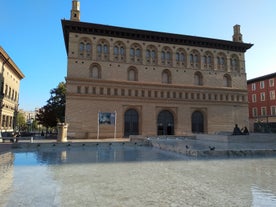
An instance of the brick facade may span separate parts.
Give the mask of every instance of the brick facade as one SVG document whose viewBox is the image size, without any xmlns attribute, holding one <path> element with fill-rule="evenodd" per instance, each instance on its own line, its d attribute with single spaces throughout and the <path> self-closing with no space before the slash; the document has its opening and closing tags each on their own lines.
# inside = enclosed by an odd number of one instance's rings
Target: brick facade
<svg viewBox="0 0 276 207">
<path fill-rule="evenodd" d="M 263 123 L 276 123 L 276 94 L 275 96 L 276 90 L 276 73 L 272 73 L 267 75 L 255 78 L 247 81 L 248 95 L 249 107 L 249 111 L 250 127 L 252 131 L 258 129 L 254 129 L 254 123 L 256 128 L 259 122 L 262 126 Z"/>
<path fill-rule="evenodd" d="M 98 112 L 117 112 L 116 127 L 116 137 L 126 137 L 134 134 L 147 136 L 154 135 L 182 135 L 190 133 L 214 133 L 218 131 L 232 131 L 234 124 L 237 123 L 241 125 L 248 124 L 248 113 L 246 75 L 244 53 L 253 45 L 243 43 L 239 31 L 239 26 L 235 25 L 234 41 L 228 41 L 174 34 L 163 33 L 80 22 L 74 14 L 73 20 L 62 20 L 63 30 L 68 59 L 68 64 L 66 82 L 67 91 L 66 98 L 66 120 L 69 124 L 68 135 L 77 138 L 96 138 L 99 132 L 101 138 L 114 137 L 114 125 L 98 125 Z M 74 3 L 72 11 L 74 12 Z"/>
</svg>

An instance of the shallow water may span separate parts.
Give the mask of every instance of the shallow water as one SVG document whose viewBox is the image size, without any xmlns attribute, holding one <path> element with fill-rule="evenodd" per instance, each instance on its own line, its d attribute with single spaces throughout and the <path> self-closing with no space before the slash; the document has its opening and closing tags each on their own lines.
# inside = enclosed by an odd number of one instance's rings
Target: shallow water
<svg viewBox="0 0 276 207">
<path fill-rule="evenodd" d="M 198 160 L 148 147 L 140 147 L 91 147 L 64 149 L 47 149 L 25 152 L 20 151 L 9 154 L 5 154 L 5 158 L 1 158 L 0 179 L 0 207 L 27 206 L 108 206 L 112 207 L 127 206 L 169 206 L 173 207 L 180 206 L 256 206 L 276 206 L 276 158 L 232 159 L 222 159 Z"/>
</svg>

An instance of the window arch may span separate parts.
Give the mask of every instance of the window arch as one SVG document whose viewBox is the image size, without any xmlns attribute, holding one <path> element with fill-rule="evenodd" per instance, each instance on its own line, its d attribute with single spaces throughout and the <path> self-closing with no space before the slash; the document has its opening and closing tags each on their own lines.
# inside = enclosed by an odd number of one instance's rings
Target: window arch
<svg viewBox="0 0 276 207">
<path fill-rule="evenodd" d="M 221 52 L 222 53 L 218 53 L 217 58 L 217 68 L 218 70 L 222 70 L 225 71 L 227 67 L 227 58 L 225 54 Z"/>
<path fill-rule="evenodd" d="M 128 70 L 128 81 L 138 81 L 138 73 L 136 68 L 132 67 L 131 66 Z"/>
<path fill-rule="evenodd" d="M 142 62 L 142 48 L 139 44 L 135 43 L 131 45 L 130 48 L 130 60 L 133 62 Z"/>
<path fill-rule="evenodd" d="M 186 66 L 186 53 L 184 49 L 181 48 L 177 50 L 176 53 L 175 60 L 176 58 L 176 64 L 179 66 Z"/>
<path fill-rule="evenodd" d="M 201 72 L 198 71 L 194 73 L 194 85 L 203 85 L 203 77 Z"/>
<path fill-rule="evenodd" d="M 231 71 L 239 72 L 240 71 L 239 64 L 239 59 L 237 55 L 232 55 L 230 59 L 230 67 Z"/>
<path fill-rule="evenodd" d="M 190 66 L 193 68 L 199 68 L 200 66 L 200 53 L 196 50 L 192 50 L 190 54 Z"/>
<path fill-rule="evenodd" d="M 203 58 L 203 66 L 205 69 L 209 69 L 213 68 L 214 62 L 213 58 L 213 54 L 209 51 L 208 51 L 204 53 Z"/>
<path fill-rule="evenodd" d="M 92 64 L 90 67 L 90 78 L 95 79 L 101 79 L 101 67 L 97 64 Z"/>
<path fill-rule="evenodd" d="M 161 63 L 164 65 L 172 65 L 172 50 L 168 47 L 164 47 L 161 52 Z"/>
<path fill-rule="evenodd" d="M 126 48 L 123 42 L 119 41 L 115 43 L 113 49 L 114 60 L 121 62 L 125 60 L 125 48 Z"/>
<path fill-rule="evenodd" d="M 151 45 L 149 45 L 146 49 L 146 62 L 149 64 L 153 64 L 154 66 L 157 62 L 157 52 L 156 52 L 157 50 L 155 46 Z"/>
<path fill-rule="evenodd" d="M 91 42 L 88 38 L 84 38 L 79 41 L 79 45 L 78 56 L 81 58 L 91 58 L 92 56 L 92 47 Z"/>
<path fill-rule="evenodd" d="M 110 49 L 109 43 L 104 39 L 102 39 L 98 41 L 97 46 L 97 58 L 100 60 L 108 60 L 109 58 L 109 47 Z"/>
<path fill-rule="evenodd" d="M 230 75 L 229 74 L 225 74 L 223 77 L 223 86 L 226 87 L 232 87 L 232 80 Z"/>
<path fill-rule="evenodd" d="M 171 81 L 172 77 L 171 79 L 171 73 L 168 69 L 164 69 L 166 70 L 163 70 L 162 75 L 162 83 L 170 84 L 172 80 Z"/>
</svg>

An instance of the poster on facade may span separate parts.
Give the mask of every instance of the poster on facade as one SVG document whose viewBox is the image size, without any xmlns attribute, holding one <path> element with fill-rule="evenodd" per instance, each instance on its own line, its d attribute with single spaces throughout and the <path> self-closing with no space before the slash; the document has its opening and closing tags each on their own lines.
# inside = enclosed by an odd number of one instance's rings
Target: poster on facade
<svg viewBox="0 0 276 207">
<path fill-rule="evenodd" d="M 116 114 L 115 113 L 105 112 L 99 112 L 99 124 L 102 124 L 115 125 L 115 118 Z"/>
</svg>

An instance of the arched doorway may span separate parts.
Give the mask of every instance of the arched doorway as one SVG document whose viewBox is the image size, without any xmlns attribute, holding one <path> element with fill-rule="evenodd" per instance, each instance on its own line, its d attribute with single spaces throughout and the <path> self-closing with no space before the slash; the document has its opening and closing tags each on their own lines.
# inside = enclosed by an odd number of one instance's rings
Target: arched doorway
<svg viewBox="0 0 276 207">
<path fill-rule="evenodd" d="M 134 109 L 130 109 L 126 111 L 124 115 L 124 137 L 129 137 L 131 135 L 138 135 L 139 133 L 139 117 L 138 112 Z"/>
<path fill-rule="evenodd" d="M 160 135 L 174 135 L 174 118 L 172 113 L 167 110 L 163 110 L 158 114 L 157 129 L 157 134 Z"/>
<path fill-rule="evenodd" d="M 203 133 L 204 131 L 204 117 L 202 113 L 203 112 L 198 111 L 194 111 L 196 112 L 193 112 L 192 116 L 191 120 L 192 118 L 192 132 L 195 133 Z"/>
</svg>

